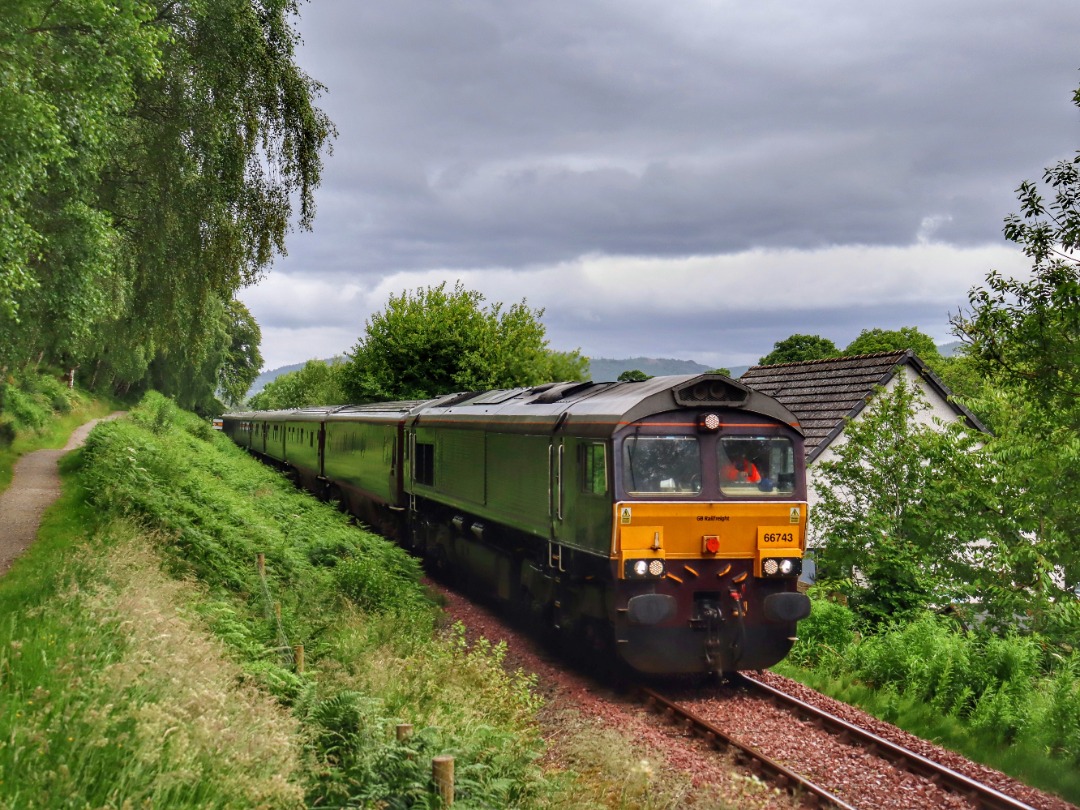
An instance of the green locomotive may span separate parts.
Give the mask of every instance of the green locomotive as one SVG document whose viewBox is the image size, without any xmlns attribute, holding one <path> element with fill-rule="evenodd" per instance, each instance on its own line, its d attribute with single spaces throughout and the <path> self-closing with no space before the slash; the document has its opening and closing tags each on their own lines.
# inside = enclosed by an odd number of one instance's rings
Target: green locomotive
<svg viewBox="0 0 1080 810">
<path fill-rule="evenodd" d="M 805 545 L 806 492 L 801 429 L 793 415 L 776 401 L 722 375 L 707 374 L 622 383 L 556 383 L 528 388 L 457 394 L 431 400 L 271 412 L 225 414 L 224 430 L 239 444 L 294 471 L 305 487 L 338 501 L 360 519 L 503 602 L 570 637 L 613 653 L 637 671 L 659 674 L 719 672 L 769 667 L 787 654 L 795 638 L 796 622 L 809 614 L 809 600 L 796 589 Z"/>
</svg>

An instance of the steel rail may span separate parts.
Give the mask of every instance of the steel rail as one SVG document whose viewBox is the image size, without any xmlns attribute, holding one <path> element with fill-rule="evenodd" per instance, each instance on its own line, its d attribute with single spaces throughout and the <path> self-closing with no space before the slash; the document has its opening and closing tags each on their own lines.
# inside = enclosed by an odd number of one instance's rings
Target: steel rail
<svg viewBox="0 0 1080 810">
<path fill-rule="evenodd" d="M 896 766 L 932 781 L 942 789 L 963 797 L 982 810 L 1035 810 L 1031 806 L 912 751 L 742 673 L 733 680 L 763 693 L 780 703 L 793 708 L 825 729 L 856 741 Z"/>
<path fill-rule="evenodd" d="M 718 749 L 726 745 L 736 749 L 761 767 L 773 781 L 778 783 L 793 795 L 801 791 L 816 800 L 819 806 L 835 807 L 839 810 L 857 810 L 855 808 L 821 787 L 758 751 L 735 739 L 714 725 L 672 702 L 653 690 L 642 686 L 638 687 L 652 709 L 662 711 L 669 719 L 681 722 L 690 731 Z"/>
</svg>

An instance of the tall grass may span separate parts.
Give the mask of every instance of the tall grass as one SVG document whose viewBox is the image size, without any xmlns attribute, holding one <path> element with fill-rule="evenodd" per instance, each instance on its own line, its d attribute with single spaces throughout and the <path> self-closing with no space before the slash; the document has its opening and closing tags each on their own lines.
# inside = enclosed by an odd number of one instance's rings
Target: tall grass
<svg viewBox="0 0 1080 810">
<path fill-rule="evenodd" d="M 1036 634 L 996 634 L 964 629 L 950 620 L 927 614 L 910 623 L 885 628 L 877 634 L 860 637 L 853 631 L 854 621 L 846 607 L 817 598 L 810 618 L 800 623 L 799 639 L 788 661 L 777 669 L 838 697 L 855 702 L 879 716 L 1027 781 L 1080 804 L 1080 650 L 1056 644 Z"/>
</svg>

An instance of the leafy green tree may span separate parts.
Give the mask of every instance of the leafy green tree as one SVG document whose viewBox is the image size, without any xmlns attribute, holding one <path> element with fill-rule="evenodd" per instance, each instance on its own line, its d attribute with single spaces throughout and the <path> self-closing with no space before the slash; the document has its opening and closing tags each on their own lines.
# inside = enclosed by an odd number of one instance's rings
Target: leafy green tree
<svg viewBox="0 0 1080 810">
<path fill-rule="evenodd" d="M 262 369 L 263 359 L 260 351 L 261 337 L 261 329 L 248 309 L 243 303 L 234 299 L 227 305 L 225 314 L 227 331 L 230 337 L 230 343 L 225 356 L 218 370 L 218 389 L 226 405 L 235 406 L 242 402 Z"/>
<path fill-rule="evenodd" d="M 795 334 L 774 344 L 773 351 L 759 360 L 759 365 L 771 365 L 783 363 L 802 362 L 820 359 L 826 359 L 840 356 L 840 352 L 832 341 L 818 335 L 809 335 Z"/>
<path fill-rule="evenodd" d="M 932 338 L 914 327 L 902 327 L 897 330 L 886 330 L 878 328 L 864 329 L 844 350 L 844 355 L 868 354 L 911 349 L 923 360 L 933 367 L 941 360 L 941 355 Z"/>
<path fill-rule="evenodd" d="M 240 358 L 227 348 L 235 335 L 226 314 L 237 288 L 254 282 L 283 248 L 295 207 L 300 227 L 309 227 L 314 214 L 313 195 L 333 125 L 313 103 L 322 88 L 295 65 L 294 0 L 185 0 L 164 4 L 131 0 L 103 3 L 92 0 L 13 0 L 0 6 L 0 289 L 0 369 L 43 361 L 80 369 L 96 385 L 123 394 L 154 386 L 174 393 L 184 407 L 207 406 L 217 385 L 226 393 L 240 381 L 218 363 Z"/>
<path fill-rule="evenodd" d="M 836 581 L 862 619 L 872 623 L 909 617 L 929 606 L 972 596 L 979 590 L 975 575 L 977 548 L 986 552 L 980 564 L 991 564 L 989 538 L 1016 539 L 1019 529 L 1005 518 L 995 526 L 990 518 L 1001 513 L 1001 488 L 993 482 L 998 471 L 991 460 L 976 451 L 982 437 L 959 423 L 931 427 L 918 417 L 929 408 L 918 389 L 901 378 L 891 392 L 879 389 L 861 418 L 848 422 L 844 441 L 835 445 L 835 459 L 819 463 L 814 473 L 820 501 L 811 515 L 820 579 Z"/>
<path fill-rule="evenodd" d="M 997 425 L 1001 425 L 1000 452 L 1025 476 L 1026 485 L 1017 493 L 1030 535 L 1036 538 L 1036 551 L 1055 574 L 1066 592 L 1080 588 L 1080 512 L 1076 507 L 1080 499 L 1080 256 L 1080 154 L 1045 169 L 1041 183 L 1025 181 L 1017 189 L 1021 212 L 1005 218 L 1004 235 L 1020 246 L 1034 263 L 1028 279 L 1012 279 L 991 271 L 984 286 L 972 289 L 969 295 L 970 310 L 953 318 L 954 331 L 968 344 L 967 353 L 998 390 L 991 397 Z M 1080 107 L 1079 89 L 1072 99 Z"/>
<path fill-rule="evenodd" d="M 453 392 L 533 385 L 553 379 L 585 379 L 587 361 L 577 353 L 552 352 L 548 347 L 541 310 L 530 310 L 524 300 L 505 309 L 499 302 L 485 307 L 483 294 L 465 288 L 460 281 L 448 292 L 445 283 L 392 297 L 384 311 L 371 317 L 344 370 L 343 384 L 346 394 L 356 402 L 395 399 L 420 399 Z"/>
<path fill-rule="evenodd" d="M 35 355 L 75 352 L 85 341 L 89 325 L 106 315 L 113 302 L 111 285 L 122 253 L 110 219 L 97 202 L 98 177 L 123 140 L 122 116 L 130 109 L 136 85 L 160 73 L 159 53 L 169 33 L 164 27 L 150 24 L 157 7 L 149 2 L 100 3 L 93 0 L 10 0 L 0 5 L 0 182 L 0 367 L 23 363 Z"/>
<path fill-rule="evenodd" d="M 344 364 L 337 359 L 329 363 L 319 360 L 310 360 L 299 370 L 281 375 L 268 383 L 261 391 L 250 398 L 248 405 L 254 410 L 270 410 L 289 409 L 323 405 L 344 404 L 348 402 L 341 386 Z"/>
<path fill-rule="evenodd" d="M 720 367 L 707 372 L 714 374 L 720 374 L 726 376 L 731 377 L 731 372 L 729 368 L 724 367 Z"/>
<path fill-rule="evenodd" d="M 627 370 L 618 375 L 617 381 L 622 382 L 630 381 L 635 382 L 645 381 L 652 378 L 650 376 L 637 369 Z"/>
</svg>

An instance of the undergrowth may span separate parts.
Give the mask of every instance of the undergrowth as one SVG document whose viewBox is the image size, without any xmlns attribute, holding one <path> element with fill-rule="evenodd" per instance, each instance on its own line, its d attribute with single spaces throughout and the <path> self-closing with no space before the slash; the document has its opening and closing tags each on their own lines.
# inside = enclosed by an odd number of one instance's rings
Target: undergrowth
<svg viewBox="0 0 1080 810">
<path fill-rule="evenodd" d="M 1013 633 L 1002 635 L 964 628 L 951 619 L 926 613 L 910 623 L 888 626 L 874 634 L 862 636 L 855 631 L 855 619 L 847 607 L 816 597 L 810 617 L 799 624 L 799 638 L 788 660 L 775 669 L 842 700 L 856 703 L 879 717 L 999 769 L 1026 782 L 1059 794 L 1074 803 L 1080 803 L 1080 649 L 1036 634 Z"/>
<path fill-rule="evenodd" d="M 37 449 L 62 447 L 73 428 L 91 418 L 103 416 L 110 410 L 108 404 L 88 397 L 78 389 L 69 388 L 59 378 L 59 373 L 23 371 L 0 377 L 0 493 L 10 484 L 13 465 L 19 456 Z"/>
</svg>

